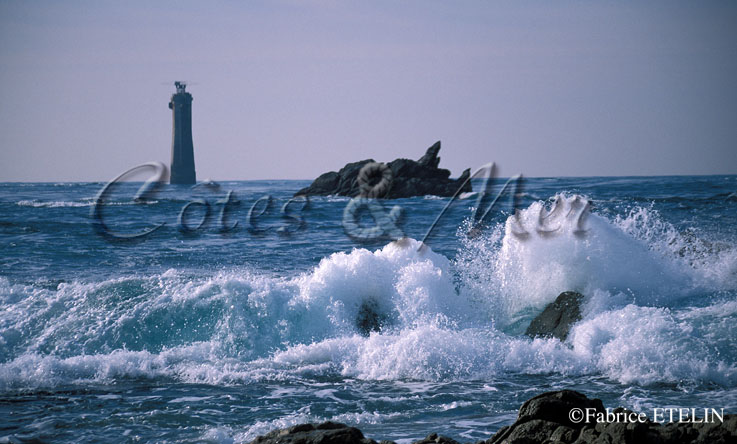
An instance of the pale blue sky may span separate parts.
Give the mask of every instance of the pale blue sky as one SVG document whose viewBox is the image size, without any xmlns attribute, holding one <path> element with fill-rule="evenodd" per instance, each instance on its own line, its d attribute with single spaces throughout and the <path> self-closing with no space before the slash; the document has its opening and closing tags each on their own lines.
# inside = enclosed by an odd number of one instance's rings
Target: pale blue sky
<svg viewBox="0 0 737 444">
<path fill-rule="evenodd" d="M 195 155 L 198 179 L 310 179 L 351 161 L 372 157 L 383 162 L 399 157 L 418 158 L 436 139 L 443 142 L 441 165 L 459 175 L 462 169 L 496 161 L 504 175 L 553 176 L 695 174 L 737 174 L 737 2 L 478 2 L 474 1 L 346 2 L 331 1 L 197 2 L 0 1 L 0 181 L 108 180 L 130 167 L 155 159 L 169 164 L 171 115 L 167 105 L 176 79 L 192 82 Z"/>
</svg>

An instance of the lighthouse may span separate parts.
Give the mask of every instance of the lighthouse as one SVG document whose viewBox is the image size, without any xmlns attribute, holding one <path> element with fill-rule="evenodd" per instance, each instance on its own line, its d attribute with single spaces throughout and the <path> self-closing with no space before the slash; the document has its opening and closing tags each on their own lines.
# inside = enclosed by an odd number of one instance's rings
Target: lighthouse
<svg viewBox="0 0 737 444">
<path fill-rule="evenodd" d="M 186 86 L 185 82 L 175 81 L 176 93 L 172 95 L 169 106 L 173 114 L 171 165 L 170 184 L 196 184 L 196 179 L 193 149 L 191 122 L 191 104 L 193 99 L 191 94 L 185 91 Z"/>
</svg>

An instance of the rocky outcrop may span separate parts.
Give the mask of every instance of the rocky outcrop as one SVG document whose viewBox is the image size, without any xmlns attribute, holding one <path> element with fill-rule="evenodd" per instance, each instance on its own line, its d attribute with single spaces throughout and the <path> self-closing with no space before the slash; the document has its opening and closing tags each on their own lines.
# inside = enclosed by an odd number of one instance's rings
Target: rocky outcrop
<svg viewBox="0 0 737 444">
<path fill-rule="evenodd" d="M 564 341 L 567 337 L 572 325 L 579 321 L 581 318 L 580 306 L 583 300 L 583 295 L 577 292 L 569 291 L 560 294 L 553 303 L 549 304 L 540 315 L 533 319 L 526 331 L 525 334 L 531 337 L 554 337 Z"/>
<path fill-rule="evenodd" d="M 718 420 L 707 422 L 673 422 L 665 424 L 656 423 L 646 419 L 641 422 L 633 419 L 638 415 L 621 407 L 610 411 L 608 416 L 601 400 L 588 398 L 583 394 L 569 390 L 543 393 L 526 401 L 520 409 L 516 423 L 499 430 L 486 444 L 523 444 L 530 443 L 553 444 L 628 444 L 632 443 L 675 444 L 687 443 L 704 444 L 724 444 L 737 442 L 737 415 L 725 415 L 723 423 Z M 591 421 L 577 414 L 592 412 Z M 594 419 L 596 413 L 602 414 L 603 422 Z M 609 417 L 618 420 L 605 420 Z"/>
<path fill-rule="evenodd" d="M 563 390 L 563 391 L 543 393 L 530 399 L 523 404 L 519 411 L 517 421 L 512 425 L 503 427 L 490 439 L 485 442 L 489 444 L 506 444 L 532 442 L 542 443 L 549 439 L 553 441 L 572 442 L 577 439 L 583 424 L 573 422 L 569 417 L 570 410 L 576 408 L 584 410 L 591 409 L 596 412 L 606 413 L 602 401 L 598 399 L 591 400 L 584 395 L 575 391 Z"/>
<path fill-rule="evenodd" d="M 620 407 L 607 412 L 601 400 L 589 398 L 571 389 L 544 393 L 527 400 L 520 408 L 517 419 L 513 424 L 502 428 L 491 438 L 477 444 L 637 444 L 641 443 L 668 444 L 692 443 L 697 444 L 725 444 L 737 442 L 737 415 L 724 415 L 723 422 L 714 417 L 710 422 L 673 422 L 662 424 L 645 419 L 638 421 L 637 414 Z M 252 444 L 377 444 L 374 440 L 365 438 L 359 429 L 338 423 L 326 422 L 318 425 L 304 424 L 273 431 L 254 440 Z M 434 433 L 412 444 L 459 444 L 455 440 Z M 604 418 L 619 418 L 614 420 L 598 420 L 597 414 Z M 378 444 L 393 444 L 393 441 L 380 441 Z"/>
<path fill-rule="evenodd" d="M 376 441 L 365 438 L 360 430 L 354 427 L 350 427 L 344 424 L 331 422 L 325 422 L 317 425 L 309 424 L 302 424 L 283 429 L 278 429 L 271 432 L 266 435 L 257 437 L 251 444 L 377 444 Z"/>
<path fill-rule="evenodd" d="M 456 441 L 450 438 L 443 436 L 439 435 L 436 433 L 432 433 L 423 439 L 418 441 L 413 442 L 412 444 L 461 444 Z"/>
<path fill-rule="evenodd" d="M 441 144 L 439 140 L 428 149 L 424 155 L 417 161 L 402 158 L 392 161 L 387 164 L 391 170 L 393 178 L 390 185 L 383 195 L 373 197 L 390 199 L 429 195 L 448 197 L 453 196 L 460 188 L 463 193 L 472 191 L 471 183 L 466 181 L 470 176 L 470 169 L 465 170 L 458 179 L 450 179 L 450 170 L 438 168 L 440 159 L 438 155 Z M 321 175 L 309 186 L 298 191 L 294 196 L 307 195 L 336 195 L 354 197 L 359 196 L 361 192 L 358 176 L 361 169 L 368 164 L 376 162 L 372 159 L 368 159 L 347 164 L 337 172 L 331 171 Z"/>
<path fill-rule="evenodd" d="M 376 441 L 364 437 L 363 433 L 357 428 L 334 422 L 325 422 L 317 425 L 309 424 L 302 424 L 283 429 L 277 429 L 255 439 L 249 444 L 397 444 L 393 441 Z M 421 440 L 413 442 L 413 444 L 460 444 L 454 440 L 434 433 Z"/>
</svg>

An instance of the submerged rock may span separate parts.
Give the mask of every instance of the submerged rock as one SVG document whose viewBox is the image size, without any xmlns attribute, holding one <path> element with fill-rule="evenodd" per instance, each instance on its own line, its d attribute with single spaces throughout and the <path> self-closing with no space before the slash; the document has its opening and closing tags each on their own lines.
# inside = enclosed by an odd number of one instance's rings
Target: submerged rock
<svg viewBox="0 0 737 444">
<path fill-rule="evenodd" d="M 533 319 L 526 331 L 525 334 L 531 337 L 554 337 L 564 341 L 567 337 L 572 325 L 581 319 L 580 305 L 583 300 L 583 295 L 577 292 L 572 291 L 568 291 L 560 294 L 553 303 L 549 304 L 540 315 Z"/>
<path fill-rule="evenodd" d="M 429 195 L 435 195 L 445 197 L 453 196 L 459 189 L 463 192 L 472 192 L 471 181 L 465 182 L 470 176 L 470 169 L 466 169 L 458 179 L 450 179 L 450 170 L 438 168 L 440 159 L 438 155 L 441 145 L 439 141 L 427 149 L 426 153 L 417 161 L 400 158 L 388 163 L 392 176 L 391 184 L 387 188 L 382 195 L 373 197 L 390 199 Z M 352 197 L 360 195 L 361 191 L 358 179 L 359 173 L 365 165 L 376 162 L 372 159 L 367 159 L 361 161 L 349 163 L 337 172 L 331 171 L 321 175 L 309 186 L 298 191 L 294 196 L 307 195 L 338 195 Z M 373 179 L 378 181 L 378 177 Z"/>
<path fill-rule="evenodd" d="M 385 320 L 383 316 L 380 314 L 378 304 L 372 300 L 367 300 L 362 303 L 356 317 L 356 327 L 363 336 L 369 336 L 371 332 L 380 332 Z"/>
</svg>

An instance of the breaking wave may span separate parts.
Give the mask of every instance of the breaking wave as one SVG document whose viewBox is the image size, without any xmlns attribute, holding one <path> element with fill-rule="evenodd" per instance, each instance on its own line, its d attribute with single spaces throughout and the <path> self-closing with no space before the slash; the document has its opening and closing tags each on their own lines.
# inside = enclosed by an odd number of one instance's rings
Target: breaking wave
<svg viewBox="0 0 737 444">
<path fill-rule="evenodd" d="M 577 196 L 558 195 L 557 202 L 565 211 L 553 214 L 548 203 L 537 202 L 478 237 L 466 238 L 453 261 L 408 238 L 376 250 L 356 249 L 327 256 L 311 271 L 291 276 L 273 276 L 244 269 L 222 271 L 214 275 L 192 275 L 180 270 L 94 282 L 59 283 L 57 287 L 13 283 L 0 276 L 0 390 L 10 390 L 132 378 L 169 378 L 185 382 L 239 384 L 262 380 L 332 375 L 374 380 L 459 380 L 493 378 L 501 373 L 600 375 L 625 383 L 713 383 L 733 386 L 737 381 L 734 339 L 737 335 L 737 249 L 678 232 L 651 210 L 638 208 L 625 217 L 610 219 L 592 212 L 583 225 L 568 216 Z M 566 342 L 550 339 L 531 339 L 521 335 L 530 320 L 562 291 L 575 290 L 584 294 L 583 320 L 574 326 Z"/>
</svg>

